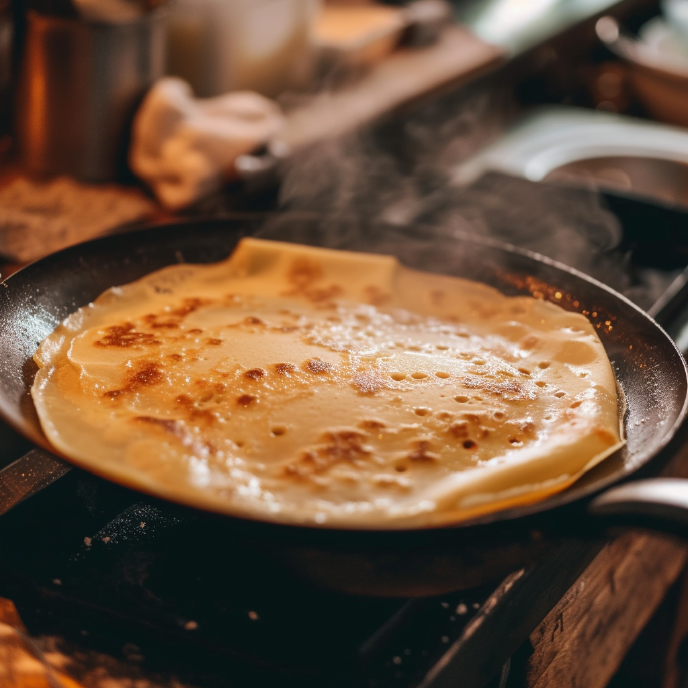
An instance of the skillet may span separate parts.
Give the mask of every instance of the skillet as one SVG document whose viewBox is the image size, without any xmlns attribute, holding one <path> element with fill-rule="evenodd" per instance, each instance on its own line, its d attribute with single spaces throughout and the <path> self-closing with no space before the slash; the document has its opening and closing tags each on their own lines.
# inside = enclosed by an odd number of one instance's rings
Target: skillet
<svg viewBox="0 0 688 688">
<path fill-rule="evenodd" d="M 479 584 L 502 576 L 552 550 L 562 537 L 578 531 L 587 533 L 595 520 L 624 519 L 672 528 L 688 521 L 688 509 L 681 509 L 681 501 L 688 503 L 688 482 L 659 480 L 635 481 L 612 487 L 641 469 L 671 441 L 686 413 L 688 375 L 683 357 L 663 330 L 635 305 L 598 282 L 536 254 L 487 240 L 429 228 L 361 224 L 360 220 L 325 220 L 310 216 L 247 216 L 164 225 L 95 240 L 58 252 L 19 271 L 0 286 L 0 415 L 14 428 L 37 445 L 49 450 L 28 394 L 37 367 L 31 358 L 39 343 L 69 314 L 111 286 L 128 282 L 166 265 L 182 262 L 211 262 L 226 257 L 241 237 L 250 234 L 278 240 L 397 255 L 407 266 L 486 282 L 507 294 L 530 294 L 586 314 L 597 328 L 625 397 L 626 446 L 564 492 L 536 504 L 509 509 L 450 526 L 389 531 L 322 528 L 286 525 L 194 512 L 212 538 L 238 538 L 264 550 L 288 568 L 318 585 L 357 593 L 393 595 L 425 595 Z"/>
</svg>

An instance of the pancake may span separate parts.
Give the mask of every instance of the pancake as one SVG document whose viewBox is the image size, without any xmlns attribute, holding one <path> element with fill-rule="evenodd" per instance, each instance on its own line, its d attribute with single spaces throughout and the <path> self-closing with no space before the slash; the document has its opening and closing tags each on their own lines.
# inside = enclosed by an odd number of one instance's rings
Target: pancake
<svg viewBox="0 0 688 688">
<path fill-rule="evenodd" d="M 245 238 L 226 261 L 210 265 L 178 265 L 162 269 L 130 284 L 112 288 L 65 320 L 40 346 L 35 356 L 39 369 L 31 392 L 43 430 L 58 454 L 98 474 L 154 495 L 209 510 L 262 520 L 333 527 L 374 528 L 422 527 L 450 523 L 544 498 L 563 489 L 622 445 L 616 382 L 604 348 L 587 318 L 533 297 L 507 297 L 488 286 L 464 279 L 409 270 L 390 257 L 344 252 Z"/>
</svg>

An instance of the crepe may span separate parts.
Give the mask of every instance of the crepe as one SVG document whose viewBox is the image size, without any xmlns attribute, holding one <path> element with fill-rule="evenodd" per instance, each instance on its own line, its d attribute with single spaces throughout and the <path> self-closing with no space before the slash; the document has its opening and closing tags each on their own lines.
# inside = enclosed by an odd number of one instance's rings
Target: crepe
<svg viewBox="0 0 688 688">
<path fill-rule="evenodd" d="M 561 490 L 622 445 L 617 389 L 610 363 L 591 323 L 583 316 L 531 297 L 507 297 L 482 283 L 406 269 L 391 257 L 344 252 L 245 238 L 226 261 L 210 265 L 175 265 L 109 291 L 73 314 L 42 342 L 35 356 L 39 368 L 31 393 L 45 434 L 60 454 L 89 470 L 151 494 L 221 513 L 277 522 L 357 528 L 420 527 L 455 522 L 510 506 L 532 502 Z"/>
</svg>

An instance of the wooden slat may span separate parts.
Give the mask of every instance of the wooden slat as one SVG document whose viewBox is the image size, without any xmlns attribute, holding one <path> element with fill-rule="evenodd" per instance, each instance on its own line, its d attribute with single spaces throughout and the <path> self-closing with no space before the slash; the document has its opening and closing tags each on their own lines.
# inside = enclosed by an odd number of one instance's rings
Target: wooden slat
<svg viewBox="0 0 688 688">
<path fill-rule="evenodd" d="M 662 536 L 643 533 L 628 533 L 611 542 L 594 560 L 569 591 L 531 635 L 530 639 L 534 649 L 527 671 L 527 688 L 556 688 L 565 687 L 603 688 L 610 681 L 633 642 L 654 613 L 670 587 L 679 576 L 688 558 L 688 549 L 685 544 Z"/>
<path fill-rule="evenodd" d="M 679 586 L 674 620 L 670 639 L 664 660 L 664 673 L 662 683 L 662 688 L 680 688 L 685 685 L 685 661 L 683 657 L 685 642 L 688 637 L 688 571 L 684 570 Z"/>
</svg>

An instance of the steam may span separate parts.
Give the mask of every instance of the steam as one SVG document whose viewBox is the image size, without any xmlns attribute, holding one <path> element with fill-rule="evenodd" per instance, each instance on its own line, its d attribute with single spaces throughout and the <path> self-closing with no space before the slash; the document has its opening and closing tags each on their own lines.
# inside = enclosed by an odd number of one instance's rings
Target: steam
<svg viewBox="0 0 688 688">
<path fill-rule="evenodd" d="M 536 183 L 492 172 L 464 188 L 453 182 L 453 170 L 497 135 L 514 112 L 513 102 L 503 93 L 447 96 L 409 118 L 346 134 L 300 151 L 291 160 L 281 187 L 280 205 L 283 210 L 314 212 L 336 220 L 431 226 L 448 236 L 457 231 L 487 236 L 541 253 L 599 279 L 647 309 L 669 284 L 671 277 L 650 269 L 639 273 L 630 269 L 626 255 L 618 248 L 624 234 L 616 217 L 605 208 L 595 190 Z M 333 236 L 330 245 L 338 243 Z"/>
<path fill-rule="evenodd" d="M 395 120 L 326 140 L 296 153 L 291 160 L 281 187 L 280 204 L 292 210 L 323 211 L 334 216 L 356 216 L 401 224 L 413 222 L 434 205 L 435 197 L 450 184 L 450 174 L 454 166 L 467 158 L 498 133 L 511 107 L 505 98 L 477 94 L 469 98 L 445 97 L 410 118 Z"/>
</svg>

